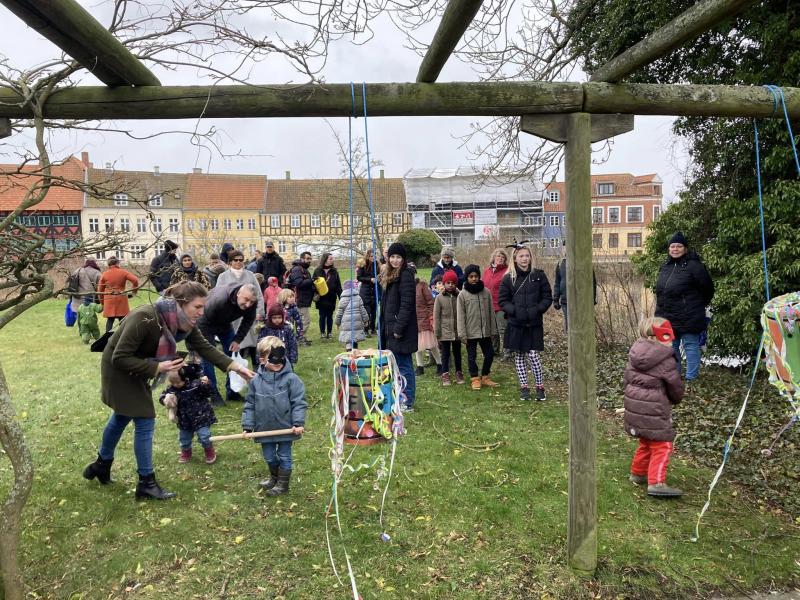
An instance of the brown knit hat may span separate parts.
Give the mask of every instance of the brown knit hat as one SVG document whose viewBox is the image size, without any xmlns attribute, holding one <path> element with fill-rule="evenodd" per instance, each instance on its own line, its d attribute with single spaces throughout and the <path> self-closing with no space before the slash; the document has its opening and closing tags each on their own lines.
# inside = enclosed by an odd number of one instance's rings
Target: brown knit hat
<svg viewBox="0 0 800 600">
<path fill-rule="evenodd" d="M 273 316 L 280 315 L 283 319 L 284 315 L 284 310 L 282 306 L 278 303 L 274 303 L 268 308 L 267 319 L 270 322 Z"/>
</svg>

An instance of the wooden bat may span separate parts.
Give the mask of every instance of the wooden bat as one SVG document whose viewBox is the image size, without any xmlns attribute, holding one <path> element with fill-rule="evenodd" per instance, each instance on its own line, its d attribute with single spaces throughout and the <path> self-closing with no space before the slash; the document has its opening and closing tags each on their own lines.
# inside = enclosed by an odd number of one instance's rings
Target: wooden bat
<svg viewBox="0 0 800 600">
<path fill-rule="evenodd" d="M 248 439 L 260 437 L 276 436 L 280 435 L 293 434 L 293 428 L 284 429 L 256 432 L 225 435 L 211 436 L 210 439 L 211 442 L 239 439 Z"/>
</svg>

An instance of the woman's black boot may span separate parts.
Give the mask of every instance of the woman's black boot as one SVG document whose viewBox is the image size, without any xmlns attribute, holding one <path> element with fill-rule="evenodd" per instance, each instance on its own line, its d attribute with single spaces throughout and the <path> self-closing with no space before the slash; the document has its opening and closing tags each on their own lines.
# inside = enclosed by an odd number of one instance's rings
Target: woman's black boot
<svg viewBox="0 0 800 600">
<path fill-rule="evenodd" d="M 157 482 L 153 473 L 148 475 L 139 475 L 139 480 L 136 488 L 135 495 L 137 499 L 153 499 L 164 500 L 174 498 L 177 494 L 172 492 L 168 492 L 162 489 Z"/>
<path fill-rule="evenodd" d="M 113 483 L 110 473 L 113 459 L 105 460 L 98 455 L 96 461 L 88 465 L 83 472 L 83 477 L 89 480 L 96 478 L 102 485 Z"/>
</svg>

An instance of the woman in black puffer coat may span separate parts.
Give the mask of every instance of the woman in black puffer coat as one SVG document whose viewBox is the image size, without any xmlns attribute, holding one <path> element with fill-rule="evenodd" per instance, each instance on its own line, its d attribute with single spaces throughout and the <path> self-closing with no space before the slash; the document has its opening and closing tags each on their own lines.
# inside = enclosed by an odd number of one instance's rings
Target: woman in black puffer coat
<svg viewBox="0 0 800 600">
<path fill-rule="evenodd" d="M 676 232 L 669 241 L 668 258 L 660 269 L 656 286 L 656 305 L 655 316 L 670 320 L 675 336 L 673 347 L 677 361 L 680 368 L 680 347 L 682 342 L 686 356 L 686 381 L 698 378 L 700 365 L 700 352 L 699 341 L 700 335 L 706 328 L 705 307 L 709 305 L 714 295 L 714 284 L 708 272 L 696 252 L 688 249 L 688 241 L 681 232 Z"/>
<path fill-rule="evenodd" d="M 401 375 L 406 379 L 405 393 L 406 397 L 404 409 L 408 411 L 412 410 L 415 400 L 415 373 L 411 356 L 418 349 L 418 328 L 416 316 L 416 285 L 414 273 L 407 267 L 405 247 L 399 243 L 393 243 L 388 250 L 388 261 L 380 274 L 380 283 L 382 290 L 380 302 L 380 332 L 381 346 L 393 352 Z"/>
<path fill-rule="evenodd" d="M 532 256 L 528 247 L 517 247 L 513 254 L 513 264 L 501 281 L 499 289 L 498 302 L 507 319 L 504 343 L 504 347 L 514 353 L 515 365 L 521 388 L 520 395 L 521 400 L 530 400 L 530 392 L 528 384 L 526 357 L 529 361 L 536 385 L 536 399 L 541 401 L 546 399 L 543 378 L 543 370 L 539 354 L 544 348 L 543 315 L 552 304 L 552 290 L 544 271 L 532 267 Z"/>
</svg>

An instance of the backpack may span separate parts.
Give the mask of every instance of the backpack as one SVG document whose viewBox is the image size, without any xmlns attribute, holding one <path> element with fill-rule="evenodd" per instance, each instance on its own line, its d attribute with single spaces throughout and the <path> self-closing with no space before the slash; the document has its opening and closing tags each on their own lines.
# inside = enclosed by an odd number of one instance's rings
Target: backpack
<svg viewBox="0 0 800 600">
<path fill-rule="evenodd" d="M 80 270 L 82 269 L 78 269 L 70 275 L 67 280 L 66 291 L 71 295 L 77 295 L 79 291 L 80 287 Z"/>
</svg>

